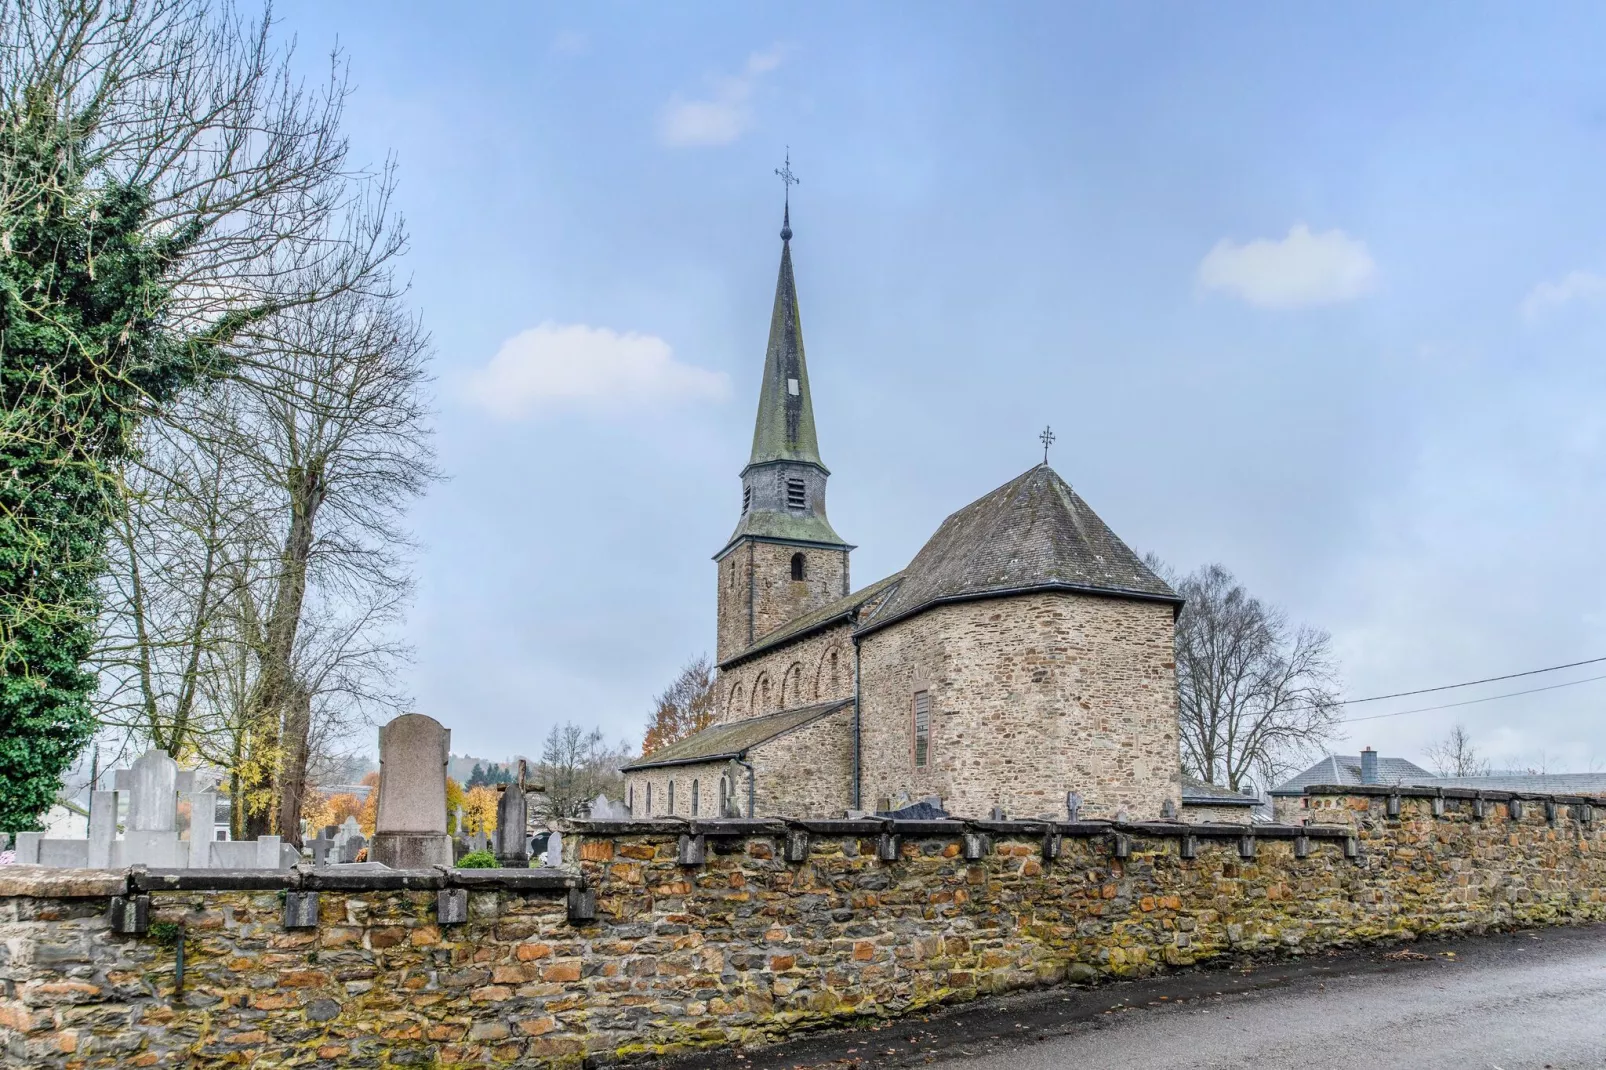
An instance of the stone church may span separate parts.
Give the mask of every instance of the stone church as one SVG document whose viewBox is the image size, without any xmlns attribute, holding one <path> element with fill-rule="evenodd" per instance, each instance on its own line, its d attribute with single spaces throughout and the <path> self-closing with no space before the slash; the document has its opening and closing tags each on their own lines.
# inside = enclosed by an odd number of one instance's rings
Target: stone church
<svg viewBox="0 0 1606 1070">
<path fill-rule="evenodd" d="M 791 253 L 788 210 L 751 454 L 741 473 L 740 513 L 733 533 L 714 558 L 717 568 L 716 724 L 626 766 L 627 803 L 636 817 L 790 816 L 833 817 L 929 800 L 957 817 L 986 817 L 997 806 L 1011 816 L 1064 816 L 1073 791 L 1086 817 L 1158 818 L 1182 803 L 1174 663 L 1174 620 L 1182 602 L 1047 463 L 1032 468 L 949 516 L 904 570 L 855 590 L 850 579 L 851 545 L 833 528 L 826 511 L 827 470 L 819 452 Z"/>
</svg>

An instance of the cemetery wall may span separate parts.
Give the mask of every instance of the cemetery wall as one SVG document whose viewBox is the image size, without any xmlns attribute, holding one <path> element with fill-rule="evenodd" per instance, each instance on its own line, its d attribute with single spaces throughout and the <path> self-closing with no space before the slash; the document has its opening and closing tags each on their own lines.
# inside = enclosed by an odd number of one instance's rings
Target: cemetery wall
<svg viewBox="0 0 1606 1070">
<path fill-rule="evenodd" d="M 1002 822 L 577 822 L 566 838 L 568 865 L 556 870 L 400 871 L 345 867 L 275 872 L 94 872 L 22 867 L 0 872 L 0 1058 L 7 1067 L 267 1066 L 599 1066 L 710 1045 L 766 1042 L 798 1028 L 839 1024 L 1035 985 L 1128 976 L 1247 953 L 1293 954 L 1416 935 L 1606 919 L 1606 800 L 1557 799 L 1446 791 L 1432 796 L 1336 787 L 1311 793 L 1322 826 L 1239 826 Z M 178 947 L 186 954 L 182 991 L 175 994 Z"/>
</svg>

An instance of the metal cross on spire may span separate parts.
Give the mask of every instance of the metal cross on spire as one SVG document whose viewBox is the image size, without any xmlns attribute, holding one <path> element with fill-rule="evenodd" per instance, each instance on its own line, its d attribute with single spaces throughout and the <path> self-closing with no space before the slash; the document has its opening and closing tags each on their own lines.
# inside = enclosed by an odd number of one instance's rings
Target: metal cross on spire
<svg viewBox="0 0 1606 1070">
<path fill-rule="evenodd" d="M 790 167 L 788 145 L 783 168 L 775 169 L 775 174 L 782 178 L 785 189 L 785 209 L 783 217 L 783 229 L 781 234 L 782 240 L 789 240 L 791 236 L 791 230 L 789 222 L 789 195 L 791 186 L 800 183 L 800 179 L 793 173 Z"/>
<path fill-rule="evenodd" d="M 1043 431 L 1038 437 L 1043 444 L 1044 454 L 1044 465 L 1048 464 L 1048 453 L 1050 445 L 1055 441 L 1055 437 L 1050 427 L 1046 425 Z"/>
</svg>

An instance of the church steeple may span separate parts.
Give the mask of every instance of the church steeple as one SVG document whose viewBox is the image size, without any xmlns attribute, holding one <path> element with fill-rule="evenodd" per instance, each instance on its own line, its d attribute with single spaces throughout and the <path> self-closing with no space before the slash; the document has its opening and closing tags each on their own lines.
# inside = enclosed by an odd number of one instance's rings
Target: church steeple
<svg viewBox="0 0 1606 1070">
<path fill-rule="evenodd" d="M 782 249 L 749 462 L 742 470 L 741 516 L 729 540 L 714 559 L 720 563 L 718 655 L 721 661 L 794 618 L 848 593 L 848 554 L 852 548 L 834 531 L 826 515 L 825 496 L 828 471 L 820 460 L 790 246 L 789 197 L 783 216 Z M 781 177 L 795 182 L 788 167 Z"/>
<path fill-rule="evenodd" d="M 824 467 L 819 456 L 790 247 L 791 230 L 788 204 L 781 233 L 783 244 L 749 465 L 780 461 L 796 461 Z"/>
</svg>

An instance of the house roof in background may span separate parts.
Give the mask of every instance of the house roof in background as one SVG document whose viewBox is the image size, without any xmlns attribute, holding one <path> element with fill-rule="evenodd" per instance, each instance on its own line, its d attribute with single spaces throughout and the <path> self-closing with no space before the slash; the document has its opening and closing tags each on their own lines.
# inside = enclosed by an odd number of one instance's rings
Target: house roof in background
<svg viewBox="0 0 1606 1070">
<path fill-rule="evenodd" d="M 1183 805 L 1222 805 L 1252 807 L 1258 803 L 1257 798 L 1183 774 L 1181 779 L 1182 785 L 1181 797 Z"/>
<path fill-rule="evenodd" d="M 1301 795 L 1306 786 L 1315 784 L 1326 785 L 1358 785 L 1364 782 L 1361 777 L 1361 757 L 1329 755 L 1309 768 L 1271 789 L 1269 794 L 1276 796 Z M 1387 785 L 1415 785 L 1423 783 L 1423 778 L 1433 779 L 1432 773 L 1405 759 L 1378 755 L 1379 783 Z"/>
<path fill-rule="evenodd" d="M 1444 777 L 1431 777 L 1408 782 L 1413 786 L 1463 788 L 1477 790 L 1507 791 L 1563 794 L 1606 794 L 1606 772 L 1594 773 L 1542 774 L 1512 773 L 1498 773 L 1482 776 Z"/>
</svg>

